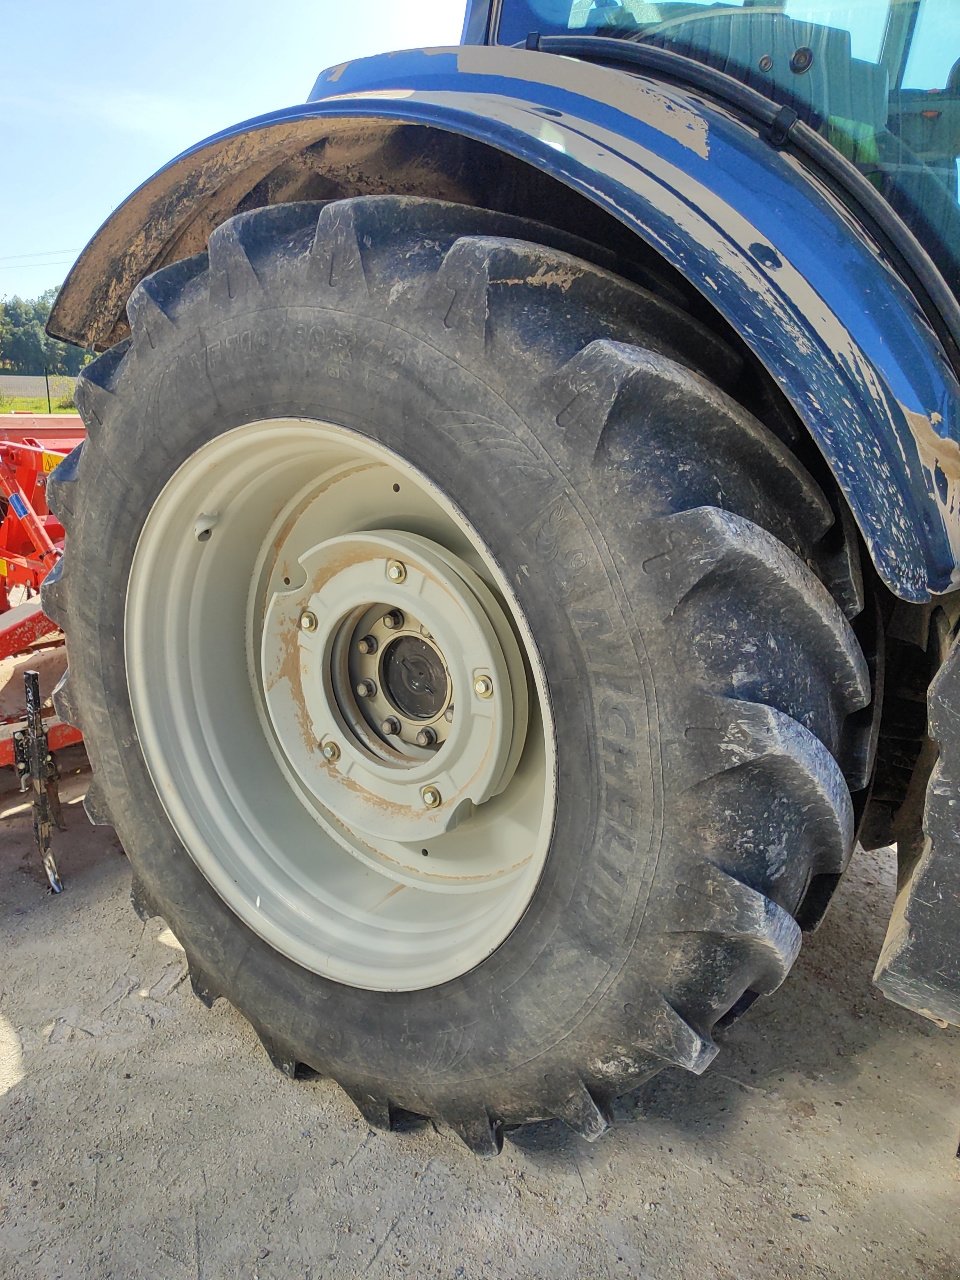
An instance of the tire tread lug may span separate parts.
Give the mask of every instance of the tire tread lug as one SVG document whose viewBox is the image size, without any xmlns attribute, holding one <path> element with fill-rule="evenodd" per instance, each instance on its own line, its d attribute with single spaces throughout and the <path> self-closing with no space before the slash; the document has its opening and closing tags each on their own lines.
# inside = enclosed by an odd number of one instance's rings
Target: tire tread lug
<svg viewBox="0 0 960 1280">
<path fill-rule="evenodd" d="M 666 996 L 661 994 L 648 1003 L 639 1038 L 640 1047 L 670 1065 L 681 1067 L 697 1075 L 702 1074 L 718 1052 L 718 1046 L 707 1036 L 700 1033 L 671 1002 Z"/>
<path fill-rule="evenodd" d="M 102 785 L 96 774 L 91 780 L 83 800 L 83 807 L 88 818 L 93 825 L 114 827 L 114 823 Z"/>
<path fill-rule="evenodd" d="M 323 289 L 333 291 L 336 296 L 366 298 L 369 294 L 356 224 L 355 205 L 350 201 L 338 201 L 326 205 L 319 214 L 311 254 L 313 276 Z"/>
<path fill-rule="evenodd" d="M 211 234 L 208 241 L 209 267 L 209 283 L 211 299 L 216 302 L 226 303 L 261 292 L 261 284 L 241 237 L 242 219 L 234 219 L 217 227 Z"/>
<path fill-rule="evenodd" d="M 503 1143 L 503 1127 L 501 1121 L 495 1117 L 483 1106 L 471 1110 L 441 1111 L 440 1120 L 450 1127 L 474 1155 L 483 1158 L 492 1158 L 501 1154 Z"/>
<path fill-rule="evenodd" d="M 211 1008 L 217 999 L 221 997 L 221 993 L 216 987 L 196 960 L 193 959 L 187 954 L 190 984 L 196 998 L 207 1008 Z"/>
<path fill-rule="evenodd" d="M 131 903 L 139 919 L 144 922 L 162 915 L 149 891 L 140 877 L 134 873 L 131 883 Z"/>
<path fill-rule="evenodd" d="M 392 1113 L 393 1109 L 389 1098 L 371 1091 L 362 1085 L 341 1084 L 341 1088 L 359 1112 L 370 1128 L 387 1133 L 393 1129 Z"/>
<path fill-rule="evenodd" d="M 748 954 L 747 967 L 751 969 L 750 989 L 764 995 L 770 994 L 780 986 L 787 976 L 800 950 L 801 931 L 793 916 L 766 896 L 714 864 L 708 863 L 697 873 L 695 881 L 679 886 L 666 926 L 668 932 L 713 934 L 733 946 L 744 948 Z"/>
<path fill-rule="evenodd" d="M 131 340 L 125 338 L 82 369 L 78 377 L 74 393 L 74 401 L 89 436 L 94 436 L 102 426 L 115 401 L 115 384 L 120 368 L 131 346 Z"/>
<path fill-rule="evenodd" d="M 596 1142 L 612 1124 L 612 1119 L 609 1109 L 597 1099 L 581 1078 L 577 1077 L 559 1101 L 553 1098 L 550 1105 L 551 1112 L 569 1128 L 589 1142 Z"/>
</svg>

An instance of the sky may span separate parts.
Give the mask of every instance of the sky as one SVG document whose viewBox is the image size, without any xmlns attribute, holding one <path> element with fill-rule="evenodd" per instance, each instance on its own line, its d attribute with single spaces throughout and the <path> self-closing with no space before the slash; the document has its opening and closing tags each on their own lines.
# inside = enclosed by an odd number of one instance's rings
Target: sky
<svg viewBox="0 0 960 1280">
<path fill-rule="evenodd" d="M 70 265 L 105 218 L 139 184 L 186 147 L 233 123 L 305 100 L 321 70 L 350 59 L 398 49 L 459 43 L 466 0 L 161 0 L 149 5 L 123 0 L 0 0 L 0 29 L 4 50 L 0 91 L 0 296 L 32 297 L 63 280 Z"/>
</svg>

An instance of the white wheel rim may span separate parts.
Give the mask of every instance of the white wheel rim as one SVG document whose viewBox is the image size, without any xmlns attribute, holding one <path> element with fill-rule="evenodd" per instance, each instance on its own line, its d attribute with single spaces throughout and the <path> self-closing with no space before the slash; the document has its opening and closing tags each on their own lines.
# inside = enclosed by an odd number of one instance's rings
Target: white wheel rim
<svg viewBox="0 0 960 1280">
<path fill-rule="evenodd" d="M 147 516 L 132 562 L 126 609 L 127 673 L 132 709 L 146 765 L 171 823 L 198 868 L 240 919 L 277 950 L 314 972 L 359 988 L 410 991 L 440 984 L 469 971 L 498 947 L 521 919 L 543 871 L 555 815 L 555 742 L 545 681 L 532 636 L 507 580 L 472 527 L 430 480 L 390 451 L 342 428 L 308 419 L 274 419 L 239 427 L 206 444 L 177 469 Z"/>
</svg>

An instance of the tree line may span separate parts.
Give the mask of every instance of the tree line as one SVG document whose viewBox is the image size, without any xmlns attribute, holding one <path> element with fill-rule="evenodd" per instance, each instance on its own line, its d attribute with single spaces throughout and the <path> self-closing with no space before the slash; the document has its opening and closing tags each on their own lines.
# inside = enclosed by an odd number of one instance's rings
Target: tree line
<svg viewBox="0 0 960 1280">
<path fill-rule="evenodd" d="M 58 290 L 52 287 L 33 299 L 23 299 L 17 296 L 0 301 L 0 373 L 27 375 L 42 375 L 45 371 L 49 374 L 76 376 L 91 357 L 92 353 L 49 337 L 45 332 L 45 326 Z"/>
</svg>

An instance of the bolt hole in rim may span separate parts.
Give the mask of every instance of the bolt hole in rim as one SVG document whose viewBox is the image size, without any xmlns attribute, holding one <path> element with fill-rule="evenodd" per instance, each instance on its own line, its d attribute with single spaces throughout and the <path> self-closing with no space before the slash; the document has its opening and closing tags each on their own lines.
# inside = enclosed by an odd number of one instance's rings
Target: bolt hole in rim
<svg viewBox="0 0 960 1280">
<path fill-rule="evenodd" d="M 543 871 L 555 816 L 555 737 L 544 675 L 535 644 L 508 582 L 463 514 L 421 473 L 384 447 L 346 429 L 308 419 L 273 419 L 235 428 L 200 448 L 170 478 L 145 521 L 130 570 L 125 629 L 130 700 L 147 768 L 174 829 L 201 871 L 235 913 L 272 947 L 313 971 L 355 987 L 415 991 L 467 972 L 498 947 L 522 917 Z M 385 735 L 377 718 L 385 705 L 401 723 L 398 735 Z M 369 700 L 356 693 L 361 679 L 378 686 Z M 404 618 L 392 632 L 382 621 L 394 609 Z M 374 652 L 361 654 L 359 641 L 374 636 Z M 196 538 L 200 512 L 209 537 Z M 416 741 L 426 727 L 436 740 Z"/>
</svg>

